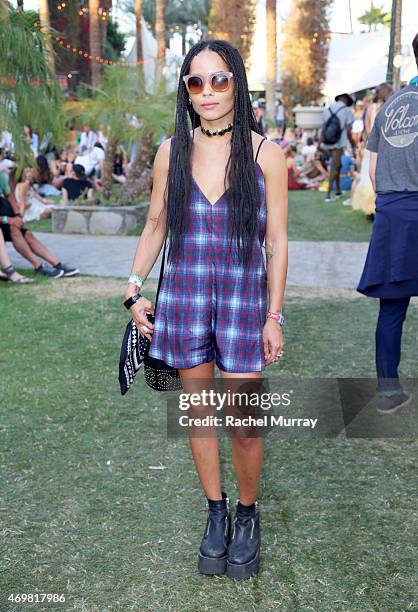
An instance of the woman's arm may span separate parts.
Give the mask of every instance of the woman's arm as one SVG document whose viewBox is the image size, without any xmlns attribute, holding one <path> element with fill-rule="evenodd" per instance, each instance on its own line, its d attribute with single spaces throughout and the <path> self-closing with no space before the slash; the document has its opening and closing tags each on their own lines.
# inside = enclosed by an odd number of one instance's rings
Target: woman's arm
<svg viewBox="0 0 418 612">
<path fill-rule="evenodd" d="M 368 137 L 370 134 L 372 126 L 371 124 L 372 106 L 373 105 L 369 105 L 367 109 L 364 123 L 366 136 Z"/>
<path fill-rule="evenodd" d="M 170 144 L 170 139 L 167 139 L 160 145 L 154 160 L 153 169 L 153 184 L 149 210 L 144 228 L 138 242 L 131 270 L 131 274 L 137 274 L 145 281 L 155 262 L 161 250 L 164 241 L 167 216 L 166 208 L 164 208 L 164 193 L 166 185 L 168 173 Z M 138 292 L 134 285 L 129 284 L 125 293 L 126 299 Z"/>
<path fill-rule="evenodd" d="M 376 193 L 376 172 L 377 160 L 378 154 L 375 152 L 370 152 L 370 157 L 369 174 L 373 187 L 373 188 Z"/>
<path fill-rule="evenodd" d="M 21 215 L 24 215 L 27 208 L 27 195 L 29 191 L 29 182 L 25 182 L 20 184 L 18 191 L 18 210 Z"/>
<path fill-rule="evenodd" d="M 273 142 L 266 142 L 259 152 L 262 156 L 263 170 L 265 174 L 267 206 L 267 220 L 265 241 L 266 261 L 266 266 L 269 294 L 269 310 L 275 312 L 282 312 L 288 264 L 288 244 L 287 231 L 288 209 L 288 179 L 286 162 L 282 149 Z"/>
<path fill-rule="evenodd" d="M 65 205 L 68 204 L 69 199 L 68 198 L 68 193 L 66 189 L 67 188 L 62 187 L 61 204 Z"/>
</svg>

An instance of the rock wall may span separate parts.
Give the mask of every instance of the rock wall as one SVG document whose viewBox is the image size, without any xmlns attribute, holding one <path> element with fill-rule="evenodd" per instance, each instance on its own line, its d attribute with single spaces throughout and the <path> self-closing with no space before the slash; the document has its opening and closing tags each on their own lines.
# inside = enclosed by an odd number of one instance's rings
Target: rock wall
<svg viewBox="0 0 418 612">
<path fill-rule="evenodd" d="M 134 230 L 141 224 L 145 224 L 149 203 L 145 203 L 135 206 L 108 207 L 104 206 L 61 206 L 53 210 L 52 215 L 52 232 L 57 233 L 81 234 L 104 235 L 127 235 L 129 231 Z"/>
</svg>

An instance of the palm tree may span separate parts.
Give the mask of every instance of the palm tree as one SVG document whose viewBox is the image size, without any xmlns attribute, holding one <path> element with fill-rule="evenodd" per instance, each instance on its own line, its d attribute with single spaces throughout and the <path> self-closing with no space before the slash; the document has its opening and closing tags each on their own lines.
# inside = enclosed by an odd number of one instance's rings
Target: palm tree
<svg viewBox="0 0 418 612">
<path fill-rule="evenodd" d="M 112 177 L 117 146 L 123 141 L 128 147 L 134 142 L 138 144 L 138 154 L 132 166 L 119 198 L 121 203 L 129 203 L 149 190 L 151 173 L 147 166 L 152 157 L 155 143 L 165 135 L 172 132 L 175 113 L 175 92 L 168 92 L 165 79 L 155 80 L 154 90 L 149 94 L 145 88 L 144 74 L 133 68 L 113 66 L 106 68 L 104 78 L 97 89 L 92 88 L 93 96 L 89 99 L 85 99 L 79 111 L 80 115 L 87 116 L 91 124 L 104 124 L 107 128 L 108 141 L 104 163 L 102 179 L 103 196 L 110 199 L 112 192 Z"/>
<path fill-rule="evenodd" d="M 0 0 L 0 126 L 12 133 L 16 157 L 22 165 L 33 163 L 33 155 L 23 134 L 23 126 L 28 123 L 37 128 L 41 143 L 45 136 L 59 146 L 63 142 L 65 134 L 64 119 L 62 109 L 63 95 L 49 64 L 46 51 L 46 36 L 33 26 L 36 16 L 31 17 L 24 13 L 11 10 L 6 12 L 7 5 L 4 0 Z"/>
<path fill-rule="evenodd" d="M 208 33 L 210 37 L 223 38 L 239 49 L 247 68 L 250 56 L 256 20 L 256 8 L 257 4 L 256 0 L 246 0 L 246 2 L 239 3 L 234 0 L 213 0 L 211 6 L 209 17 L 209 26 Z"/>
<path fill-rule="evenodd" d="M 266 28 L 267 50 L 266 84 L 266 112 L 267 116 L 274 121 L 275 115 L 275 95 L 277 75 L 276 64 L 277 59 L 276 26 L 276 0 L 266 0 Z"/>
<path fill-rule="evenodd" d="M 358 18 L 359 23 L 368 26 L 368 31 L 371 32 L 372 30 L 376 31 L 378 25 L 387 25 L 387 19 L 388 13 L 384 11 L 383 6 L 379 7 L 374 7 L 373 2 L 371 2 L 371 8 Z"/>
<path fill-rule="evenodd" d="M 48 4 L 48 0 L 40 0 L 39 5 L 39 10 L 40 20 L 42 27 L 47 33 L 50 32 L 51 27 L 50 22 L 49 8 Z M 49 37 L 47 36 L 45 40 L 46 42 L 46 50 L 48 63 L 52 72 L 55 72 L 55 65 L 51 42 Z"/>
<path fill-rule="evenodd" d="M 164 4 L 164 0 L 156 0 L 156 24 L 157 54 L 157 63 L 156 61 L 158 75 L 160 75 L 162 70 L 164 66 L 165 58 L 166 41 L 165 36 L 165 23 Z"/>
<path fill-rule="evenodd" d="M 89 30 L 90 52 L 92 58 L 91 65 L 92 69 L 91 74 L 92 80 L 92 84 L 95 88 L 100 81 L 101 75 L 100 63 L 96 58 L 101 56 L 101 41 L 99 21 L 99 0 L 89 0 Z"/>
<path fill-rule="evenodd" d="M 135 11 L 136 27 L 136 45 L 138 68 L 140 71 L 143 67 L 143 59 L 142 36 L 142 0 L 135 0 L 135 4 L 134 7 Z"/>
<path fill-rule="evenodd" d="M 329 26 L 329 8 L 334 0 L 292 0 L 290 12 L 285 25 L 285 35 L 283 43 L 282 70 L 282 78 L 281 89 L 286 107 L 298 104 L 307 105 L 318 102 L 322 94 L 322 88 L 325 81 L 330 37 Z"/>
<path fill-rule="evenodd" d="M 176 91 L 169 91 L 166 79 L 157 65 L 155 72 L 154 82 L 152 92 L 145 90 L 144 81 L 141 82 L 141 93 L 135 106 L 135 115 L 139 121 L 139 139 L 137 145 L 138 152 L 135 160 L 132 165 L 120 195 L 120 203 L 130 203 L 151 189 L 152 173 L 149 163 L 152 159 L 155 147 L 162 139 L 173 133 L 174 127 L 176 96 Z"/>
</svg>

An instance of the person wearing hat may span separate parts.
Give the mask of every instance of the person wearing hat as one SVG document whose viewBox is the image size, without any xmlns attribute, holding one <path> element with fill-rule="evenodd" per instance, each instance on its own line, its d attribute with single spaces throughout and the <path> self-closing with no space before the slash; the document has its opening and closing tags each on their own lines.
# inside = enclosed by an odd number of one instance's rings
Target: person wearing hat
<svg viewBox="0 0 418 612">
<path fill-rule="evenodd" d="M 352 128 L 355 118 L 351 108 L 354 103 L 353 97 L 346 93 L 335 96 L 335 102 L 324 110 L 323 119 L 323 125 L 320 138 L 320 142 L 325 149 L 329 152 L 331 159 L 331 165 L 328 191 L 325 201 L 329 202 L 333 200 L 331 196 L 333 183 L 336 182 L 336 197 L 341 196 L 340 176 L 342 164 L 341 160 L 344 150 L 347 146 L 349 141 L 353 150 L 353 156 L 355 156 L 356 145 L 352 135 Z"/>
</svg>

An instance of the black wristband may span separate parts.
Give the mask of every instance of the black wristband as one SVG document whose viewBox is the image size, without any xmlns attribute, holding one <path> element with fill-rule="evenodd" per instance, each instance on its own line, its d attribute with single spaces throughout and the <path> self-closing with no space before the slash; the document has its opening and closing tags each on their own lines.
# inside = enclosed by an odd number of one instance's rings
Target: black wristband
<svg viewBox="0 0 418 612">
<path fill-rule="evenodd" d="M 140 293 L 138 293 L 131 296 L 126 300 L 123 303 L 124 306 L 129 310 L 132 306 L 134 304 L 142 297 Z"/>
<path fill-rule="evenodd" d="M 15 215 L 15 217 L 19 217 L 23 219 L 23 215 L 20 213 L 15 213 L 14 217 Z"/>
</svg>

